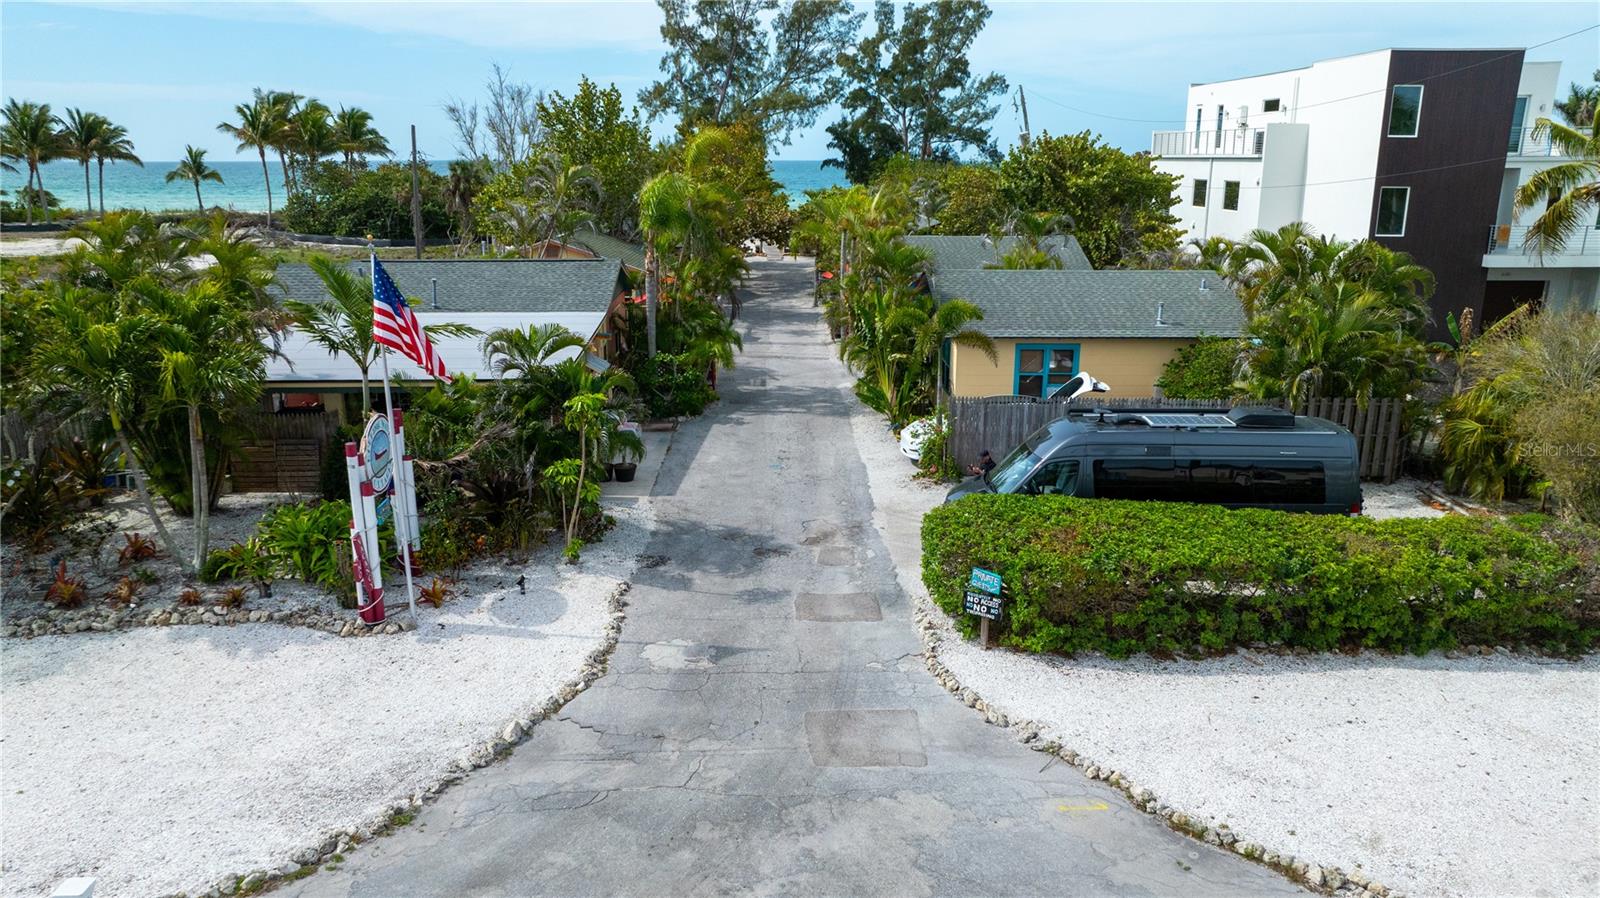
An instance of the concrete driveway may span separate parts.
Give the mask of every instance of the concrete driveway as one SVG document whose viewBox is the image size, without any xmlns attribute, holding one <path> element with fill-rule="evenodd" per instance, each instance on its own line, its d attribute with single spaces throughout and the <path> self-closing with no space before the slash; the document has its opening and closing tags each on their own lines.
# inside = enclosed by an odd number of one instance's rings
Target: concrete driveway
<svg viewBox="0 0 1600 898">
<path fill-rule="evenodd" d="M 880 536 L 870 525 L 872 506 L 848 417 L 854 398 L 809 298 L 810 270 L 799 262 L 758 262 L 747 298 L 745 352 L 721 383 L 725 399 L 676 434 L 653 490 L 660 525 L 629 596 L 628 619 L 607 675 L 501 762 L 473 774 L 423 811 L 411 826 L 356 851 L 342 867 L 290 885 L 288 894 L 352 896 L 667 895 L 1268 895 L 1300 891 L 1272 872 L 1177 835 L 1127 806 L 1119 794 L 1014 741 L 938 688 L 917 656 L 921 646 Z M 483 683 L 484 689 L 516 689 L 515 683 Z"/>
</svg>

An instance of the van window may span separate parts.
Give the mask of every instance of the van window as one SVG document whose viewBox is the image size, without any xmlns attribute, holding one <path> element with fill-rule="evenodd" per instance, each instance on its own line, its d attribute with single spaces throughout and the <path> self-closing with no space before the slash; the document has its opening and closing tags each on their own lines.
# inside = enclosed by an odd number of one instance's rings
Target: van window
<svg viewBox="0 0 1600 898">
<path fill-rule="evenodd" d="M 1046 464 L 1033 474 L 1023 491 L 1030 494 L 1059 495 L 1075 495 L 1079 464 L 1077 459 L 1057 459 Z"/>
<path fill-rule="evenodd" d="M 1014 492 L 1023 479 L 1042 458 L 1024 443 L 1016 449 L 989 474 L 989 482 L 996 492 L 1004 494 Z"/>
<path fill-rule="evenodd" d="M 1320 504 L 1326 502 L 1326 480 L 1323 462 L 1298 460 L 1228 461 L 1195 460 L 1189 464 L 1191 501 L 1230 504 Z"/>
<path fill-rule="evenodd" d="M 1187 501 L 1187 471 L 1177 469 L 1171 459 L 1125 459 L 1097 460 L 1093 463 L 1094 495 L 1101 498 Z"/>
</svg>

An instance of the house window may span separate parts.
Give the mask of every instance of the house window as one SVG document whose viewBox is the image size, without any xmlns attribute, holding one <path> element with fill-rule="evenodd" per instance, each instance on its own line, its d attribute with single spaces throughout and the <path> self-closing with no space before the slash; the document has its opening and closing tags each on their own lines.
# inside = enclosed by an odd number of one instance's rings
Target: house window
<svg viewBox="0 0 1600 898">
<path fill-rule="evenodd" d="M 1409 202 L 1409 187 L 1380 187 L 1375 236 L 1399 237 L 1404 236 Z"/>
<path fill-rule="evenodd" d="M 1043 398 L 1071 380 L 1077 374 L 1078 344 L 1022 344 L 1016 348 L 1015 394 Z"/>
<path fill-rule="evenodd" d="M 1275 112 L 1279 111 L 1281 107 L 1279 98 L 1272 98 L 1263 100 L 1263 112 Z"/>
<path fill-rule="evenodd" d="M 1387 135 L 1391 137 L 1416 137 L 1419 130 L 1423 85 L 1393 85 L 1391 93 L 1391 100 Z"/>
<path fill-rule="evenodd" d="M 1203 111 L 1202 107 L 1197 106 L 1195 115 L 1194 134 L 1194 143 L 1195 149 L 1199 149 L 1200 145 Z"/>
<path fill-rule="evenodd" d="M 1237 210 L 1239 207 L 1240 181 L 1224 181 L 1224 187 L 1223 208 L 1227 210 Z"/>
<path fill-rule="evenodd" d="M 1517 154 L 1521 151 L 1523 142 L 1527 108 L 1532 98 L 1524 95 L 1516 98 L 1514 105 L 1511 127 L 1508 143 L 1508 154 Z"/>
<path fill-rule="evenodd" d="M 1224 106 L 1218 104 L 1216 115 L 1215 147 L 1220 148 L 1222 144 L 1222 139 L 1224 123 Z"/>
<path fill-rule="evenodd" d="M 1193 186 L 1193 193 L 1192 204 L 1197 207 L 1205 207 L 1207 199 L 1207 189 L 1208 183 L 1206 179 L 1195 179 Z"/>
</svg>

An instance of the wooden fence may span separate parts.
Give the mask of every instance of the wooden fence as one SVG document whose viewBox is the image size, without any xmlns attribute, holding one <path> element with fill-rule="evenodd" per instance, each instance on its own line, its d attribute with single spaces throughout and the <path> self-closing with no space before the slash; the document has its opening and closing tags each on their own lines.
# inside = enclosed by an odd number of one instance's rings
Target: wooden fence
<svg viewBox="0 0 1600 898">
<path fill-rule="evenodd" d="M 233 492 L 282 492 L 312 494 L 320 492 L 322 462 L 328 443 L 339 426 L 339 419 L 334 413 L 319 412 L 254 412 L 243 416 L 241 422 L 248 434 L 230 465 Z"/>
<path fill-rule="evenodd" d="M 16 415 L 0 415 L 0 456 L 9 459 L 35 459 L 42 456 L 52 448 L 69 444 L 74 438 L 88 440 L 92 431 L 102 419 L 90 413 L 82 413 L 60 422 L 45 426 L 29 424 Z"/>
<path fill-rule="evenodd" d="M 1236 404 L 1228 401 L 1185 400 L 1127 397 L 1085 397 L 1073 402 L 1014 396 L 979 398 L 958 398 L 951 400 L 949 449 L 954 459 L 964 466 L 976 458 L 979 452 L 987 448 L 1000 458 L 1042 426 L 1065 415 L 1069 409 L 1110 408 L 1180 408 L 1227 409 Z M 1363 407 L 1351 398 L 1323 398 L 1301 403 L 1293 410 L 1298 414 L 1324 418 L 1344 426 L 1356 436 L 1361 477 L 1392 482 L 1397 475 L 1404 443 L 1404 400 L 1394 399 L 1373 399 Z M 1286 407 L 1283 401 L 1257 401 L 1249 404 Z"/>
</svg>

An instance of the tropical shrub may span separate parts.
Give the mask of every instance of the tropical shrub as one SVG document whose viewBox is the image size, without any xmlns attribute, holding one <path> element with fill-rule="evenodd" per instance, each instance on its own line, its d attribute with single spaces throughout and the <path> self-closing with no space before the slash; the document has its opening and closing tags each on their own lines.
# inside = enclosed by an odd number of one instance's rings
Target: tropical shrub
<svg viewBox="0 0 1600 898">
<path fill-rule="evenodd" d="M 341 587 L 347 579 L 346 571 L 341 569 L 340 546 L 349 541 L 351 513 L 349 502 L 320 502 L 283 505 L 268 513 L 258 525 L 259 549 L 274 558 L 281 566 L 298 579 L 328 587 Z"/>
<path fill-rule="evenodd" d="M 1225 400 L 1234 397 L 1235 367 L 1242 348 L 1238 339 L 1208 336 L 1180 348 L 1165 365 L 1156 385 L 1166 397 L 1174 399 L 1197 400 Z"/>
<path fill-rule="evenodd" d="M 211 552 L 201 572 L 201 578 L 209 583 L 234 579 L 245 579 L 254 583 L 262 597 L 271 595 L 271 583 L 280 568 L 279 562 L 260 537 L 253 537 L 248 540 L 223 549 Z"/>
<path fill-rule="evenodd" d="M 412 239 L 411 172 L 407 165 L 387 163 L 370 170 L 356 170 L 328 161 L 303 172 L 283 209 L 282 224 L 290 230 L 302 233 L 355 237 L 370 235 L 382 239 Z M 424 238 L 443 238 L 449 235 L 453 221 L 445 199 L 446 177 L 423 166 L 418 171 Z"/>
<path fill-rule="evenodd" d="M 3 525 L 4 538 L 36 550 L 48 547 L 53 537 L 61 533 L 70 523 L 80 504 L 81 493 L 74 478 L 59 468 L 51 458 L 34 461 L 13 461 L 0 468 L 0 502 L 4 502 Z"/>
<path fill-rule="evenodd" d="M 961 467 L 950 454 L 949 447 L 950 430 L 947 419 L 940 414 L 928 420 L 930 431 L 921 448 L 917 465 L 922 474 L 931 479 L 942 482 L 953 481 L 961 476 Z"/>
<path fill-rule="evenodd" d="M 1600 531 L 1535 515 L 1504 521 L 1459 516 L 1385 521 L 1211 506 L 1052 497 L 974 496 L 937 508 L 923 522 L 923 580 L 944 611 L 961 617 L 963 589 L 974 565 L 998 572 L 1012 592 L 998 627 L 1002 644 L 1033 652 L 1214 653 L 1257 642 L 1318 650 L 1365 648 L 1419 653 L 1457 645 L 1522 643 L 1569 654 L 1592 649 L 1600 638 Z"/>
<path fill-rule="evenodd" d="M 638 388 L 638 398 L 644 404 L 647 417 L 654 419 L 699 416 L 717 396 L 706 376 L 707 368 L 684 355 L 662 352 L 653 357 L 642 358 L 629 367 Z"/>
<path fill-rule="evenodd" d="M 159 550 L 156 542 L 140 533 L 124 533 L 125 545 L 118 551 L 118 566 L 126 566 L 157 557 Z"/>
<path fill-rule="evenodd" d="M 123 577 L 105 595 L 106 603 L 114 607 L 125 607 L 135 603 L 140 589 L 143 585 L 141 581 L 133 577 Z"/>
<path fill-rule="evenodd" d="M 57 608 L 68 609 L 79 607 L 84 601 L 87 595 L 87 585 L 82 578 L 68 575 L 64 559 L 59 564 L 53 580 L 48 587 L 44 598 L 46 603 Z"/>
</svg>

